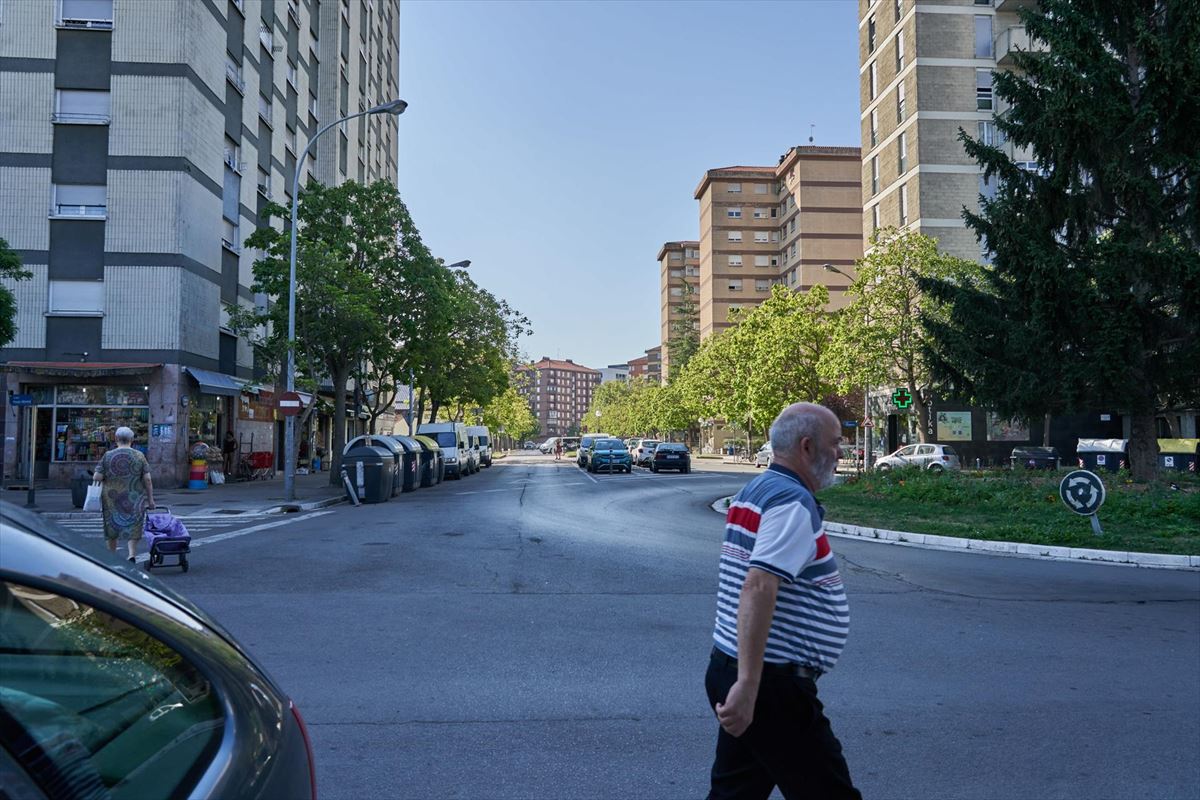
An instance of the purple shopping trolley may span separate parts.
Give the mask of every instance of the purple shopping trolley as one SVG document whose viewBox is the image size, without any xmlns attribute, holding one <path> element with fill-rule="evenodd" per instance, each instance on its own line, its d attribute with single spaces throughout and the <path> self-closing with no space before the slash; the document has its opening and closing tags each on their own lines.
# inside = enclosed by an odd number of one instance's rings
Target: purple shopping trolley
<svg viewBox="0 0 1200 800">
<path fill-rule="evenodd" d="M 155 566 L 165 566 L 164 557 L 171 556 L 178 558 L 177 565 L 186 573 L 189 568 L 188 559 L 191 537 L 181 520 L 173 515 L 168 507 L 160 506 L 147 512 L 144 528 L 144 539 L 148 549 L 148 558 L 145 568 L 149 571 Z"/>
</svg>

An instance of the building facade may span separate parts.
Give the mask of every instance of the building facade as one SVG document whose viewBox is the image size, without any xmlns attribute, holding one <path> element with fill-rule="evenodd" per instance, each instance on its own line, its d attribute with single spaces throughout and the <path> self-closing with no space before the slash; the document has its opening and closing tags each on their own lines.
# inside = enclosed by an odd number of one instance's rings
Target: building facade
<svg viewBox="0 0 1200 800">
<path fill-rule="evenodd" d="M 690 328 L 698 333 L 699 325 L 700 241 L 674 241 L 664 243 L 658 254 L 660 273 L 661 367 L 663 375 L 670 375 L 670 341 L 681 331 Z"/>
<path fill-rule="evenodd" d="M 701 340 L 729 326 L 728 311 L 757 305 L 769 296 L 772 286 L 779 283 L 804 291 L 818 284 L 829 286 L 832 310 L 844 305 L 848 278 L 822 268 L 827 263 L 852 276 L 855 263 L 862 254 L 860 152 L 859 148 L 803 146 L 790 148 L 774 167 L 738 166 L 709 170 L 694 192 L 700 215 L 698 317 Z"/>
<path fill-rule="evenodd" d="M 520 369 L 528 373 L 528 379 L 520 382 L 519 391 L 524 395 L 540 425 L 542 434 L 549 437 L 576 435 L 589 425 L 584 417 L 591 404 L 594 391 L 601 381 L 602 372 L 575 363 L 572 359 L 561 360 L 544 357 L 538 361 Z"/>
<path fill-rule="evenodd" d="M 229 327 L 228 307 L 258 307 L 270 301 L 251 292 L 254 253 L 241 244 L 264 220 L 264 205 L 271 200 L 288 205 L 297 158 L 321 124 L 396 97 L 399 0 L 47 0 L 3 4 L 0 28 L 0 104 L 0 228 L 34 278 L 10 285 L 18 300 L 18 337 L 0 352 L 6 393 L 32 397 L 32 410 L 18 414 L 12 403 L 5 403 L 5 474 L 28 475 L 30 443 L 34 477 L 62 482 L 110 446 L 115 426 L 129 424 L 159 479 L 170 486 L 186 479 L 190 446 L 217 442 L 231 429 L 245 450 L 279 454 L 273 382 L 256 375 L 252 347 Z M 347 131 L 330 131 L 302 167 L 301 181 L 396 180 L 396 118 L 380 115 L 350 122 Z"/>
<path fill-rule="evenodd" d="M 630 377 L 628 364 L 614 364 L 598 370 L 601 374 L 600 384 L 607 383 L 612 381 L 627 382 Z"/>
</svg>

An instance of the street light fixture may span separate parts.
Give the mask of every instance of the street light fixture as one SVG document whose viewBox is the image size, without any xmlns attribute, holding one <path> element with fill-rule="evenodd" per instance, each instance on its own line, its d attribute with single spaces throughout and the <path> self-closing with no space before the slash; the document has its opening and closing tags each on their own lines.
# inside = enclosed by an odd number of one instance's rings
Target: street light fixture
<svg viewBox="0 0 1200 800">
<path fill-rule="evenodd" d="M 370 109 L 342 117 L 322 127 L 308 141 L 297 161 L 292 184 L 289 274 L 286 390 L 293 393 L 295 386 L 295 323 L 299 182 L 301 171 L 309 154 L 318 138 L 332 128 L 355 118 L 368 115 L 389 114 L 398 115 L 404 113 L 408 104 L 405 100 L 397 99 L 376 106 Z M 285 424 L 284 482 L 285 500 L 290 502 L 295 500 L 295 468 L 293 456 L 295 445 L 295 415 L 288 415 Z"/>
<path fill-rule="evenodd" d="M 872 442 L 870 436 L 871 428 L 867 427 L 870 417 L 869 399 L 871 388 L 869 384 L 864 388 L 864 403 L 863 426 L 864 439 L 863 462 L 863 471 L 869 470 L 872 454 Z M 822 269 L 839 274 L 853 282 L 854 278 L 836 266 L 830 263 L 825 263 Z"/>
<path fill-rule="evenodd" d="M 472 263 L 469 259 L 449 264 L 448 269 L 465 269 L 469 267 Z"/>
</svg>

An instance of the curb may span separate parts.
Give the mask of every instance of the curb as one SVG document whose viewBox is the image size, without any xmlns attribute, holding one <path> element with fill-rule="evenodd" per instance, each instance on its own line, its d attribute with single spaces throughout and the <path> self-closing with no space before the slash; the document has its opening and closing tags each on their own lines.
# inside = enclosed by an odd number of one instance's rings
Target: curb
<svg viewBox="0 0 1200 800">
<path fill-rule="evenodd" d="M 875 541 L 887 544 L 928 549 L 974 552 L 983 554 L 1060 561 L 1079 561 L 1097 564 L 1130 566 L 1143 568 L 1200 571 L 1200 555 L 1181 555 L 1116 551 L 975 539 L 887 530 L 826 521 L 824 525 L 826 533 L 842 538 Z M 711 508 L 722 515 L 726 513 L 725 501 L 732 498 L 722 497 L 712 503 Z"/>
<path fill-rule="evenodd" d="M 286 503 L 266 508 L 262 513 L 292 513 L 316 510 L 332 506 L 347 501 L 346 495 L 344 495 L 319 500 L 300 503 Z"/>
</svg>

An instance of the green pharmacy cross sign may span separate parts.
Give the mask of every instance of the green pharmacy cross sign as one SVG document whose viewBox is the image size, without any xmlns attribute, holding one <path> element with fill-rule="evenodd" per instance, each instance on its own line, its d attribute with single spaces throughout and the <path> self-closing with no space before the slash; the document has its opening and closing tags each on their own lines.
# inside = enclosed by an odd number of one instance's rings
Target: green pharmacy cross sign
<svg viewBox="0 0 1200 800">
<path fill-rule="evenodd" d="M 898 409 L 906 409 L 912 406 L 913 398 L 910 392 L 904 388 L 899 388 L 894 391 L 892 398 L 893 402 Z"/>
</svg>

